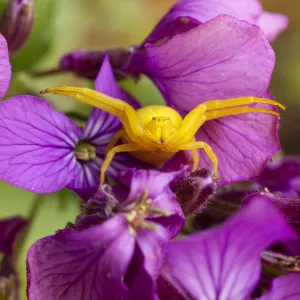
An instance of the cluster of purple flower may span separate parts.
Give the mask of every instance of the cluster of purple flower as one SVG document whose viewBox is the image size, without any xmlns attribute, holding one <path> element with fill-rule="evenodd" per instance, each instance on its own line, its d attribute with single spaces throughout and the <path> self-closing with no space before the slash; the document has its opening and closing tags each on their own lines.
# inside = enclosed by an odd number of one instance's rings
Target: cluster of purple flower
<svg viewBox="0 0 300 300">
<path fill-rule="evenodd" d="M 78 193 L 84 201 L 82 212 L 68 227 L 36 242 L 29 250 L 27 260 L 27 294 L 29 300 L 40 299 L 90 300 L 109 299 L 175 299 L 225 300 L 262 299 L 270 300 L 298 299 L 300 294 L 300 274 L 286 274 L 300 269 L 296 255 L 300 253 L 300 231 L 297 219 L 300 215 L 299 186 L 300 163 L 292 157 L 266 166 L 268 162 L 280 148 L 278 137 L 278 119 L 276 115 L 260 113 L 249 113 L 207 121 L 194 136 L 211 146 L 219 161 L 219 179 L 217 184 L 210 171 L 211 163 L 201 150 L 198 170 L 190 172 L 191 154 L 186 151 L 179 152 L 160 169 L 155 169 L 128 154 L 117 155 L 106 172 L 118 184 L 104 184 L 98 192 L 100 168 L 106 155 L 106 147 L 121 126 L 119 118 L 95 107 L 84 127 L 80 128 L 70 118 L 54 109 L 43 99 L 28 95 L 19 95 L 6 100 L 0 106 L 0 179 L 19 187 L 37 193 L 52 193 L 66 187 Z M 288 24 L 286 16 L 264 12 L 258 0 L 181 0 L 167 13 L 141 45 L 126 49 L 90 53 L 83 51 L 70 52 L 61 59 L 60 68 L 94 80 L 96 91 L 130 103 L 136 109 L 140 107 L 139 103 L 117 85 L 117 79 L 129 76 L 137 79 L 143 74 L 149 77 L 162 93 L 167 104 L 184 116 L 198 105 L 209 100 L 252 96 L 272 100 L 268 87 L 275 62 L 274 54 L 270 44 Z M 256 191 L 234 206 L 240 210 L 219 226 L 187 236 L 189 217 L 204 210 L 208 200 L 216 193 L 216 187 L 252 179 L 249 190 Z M 0 221 L 0 249 L 7 258 L 11 256 L 16 235 L 27 223 L 21 219 Z M 13 43 L 0 35 L 0 95 L 2 99 L 8 89 L 11 75 L 8 50 Z M 267 108 L 275 111 L 270 105 L 252 104 L 251 107 Z M 16 277 L 15 266 L 9 272 Z M 268 271 L 262 275 L 262 264 Z"/>
</svg>

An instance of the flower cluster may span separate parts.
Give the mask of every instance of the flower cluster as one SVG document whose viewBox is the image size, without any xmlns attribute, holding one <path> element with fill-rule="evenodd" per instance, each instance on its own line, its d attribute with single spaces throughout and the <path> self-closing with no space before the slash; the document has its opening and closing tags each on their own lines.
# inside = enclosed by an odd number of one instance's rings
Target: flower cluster
<svg viewBox="0 0 300 300">
<path fill-rule="evenodd" d="M 29 300 L 41 299 L 88 300 L 111 299 L 170 299 L 231 300 L 254 299 L 267 300 L 298 299 L 300 292 L 300 230 L 299 226 L 300 210 L 299 193 L 300 163 L 297 158 L 286 157 L 274 162 L 268 162 L 280 148 L 278 136 L 278 112 L 275 106 L 283 107 L 275 101 L 268 88 L 275 62 L 275 54 L 270 44 L 287 26 L 289 20 L 283 15 L 264 12 L 258 0 L 179 0 L 140 45 L 124 49 L 94 52 L 76 51 L 63 56 L 60 62 L 60 70 L 72 71 L 77 75 L 94 80 L 95 89 L 61 87 L 61 93 L 95 106 L 83 124 L 52 107 L 45 99 L 31 95 L 17 95 L 3 101 L 0 106 L 0 179 L 20 188 L 39 194 L 52 193 L 68 187 L 82 198 L 80 214 L 62 229 L 35 242 L 27 253 L 27 296 Z M 22 48 L 31 30 L 34 13 L 33 1 L 12 1 L 8 3 L 0 25 L 0 98 L 4 97 L 10 85 L 11 69 L 9 58 Z M 18 300 L 19 281 L 16 264 L 16 239 L 28 222 L 21 217 L 0 221 L 0 250 L 3 255 L 0 273 L 0 294 Z M 118 85 L 118 80 L 131 77 L 138 83 L 141 74 L 149 77 L 160 91 L 167 106 L 149 106 L 149 110 L 143 110 L 140 103 Z M 146 148 L 130 148 L 131 153 L 110 153 L 111 149 L 142 141 Z M 185 138 L 191 143 L 201 143 L 201 147 L 177 147 Z M 226 185 L 249 180 L 246 190 Z M 100 182 L 100 168 L 107 163 L 106 182 Z M 161 164 L 149 164 L 159 161 L 158 156 L 168 157 Z M 217 164 L 219 177 L 213 171 Z M 176 115 L 179 125 L 172 119 Z M 149 111 L 158 113 L 152 116 Z"/>
</svg>

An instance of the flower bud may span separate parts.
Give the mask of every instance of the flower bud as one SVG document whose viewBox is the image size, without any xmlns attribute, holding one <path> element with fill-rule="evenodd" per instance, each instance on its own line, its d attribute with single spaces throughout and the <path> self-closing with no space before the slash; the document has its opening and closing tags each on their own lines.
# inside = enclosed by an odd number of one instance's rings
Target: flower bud
<svg viewBox="0 0 300 300">
<path fill-rule="evenodd" d="M 21 49 L 27 40 L 32 28 L 34 17 L 34 5 L 33 0 L 9 0 L 9 1 L 5 9 L 0 22 L 0 31 L 6 39 L 8 44 L 8 47 L 10 55 L 14 54 Z"/>
<path fill-rule="evenodd" d="M 60 61 L 59 68 L 64 71 L 72 71 L 78 76 L 87 78 L 93 80 L 96 78 L 102 64 L 104 58 L 106 54 L 109 56 L 110 62 L 117 78 L 130 77 L 137 77 L 133 74 L 128 71 L 128 66 L 130 62 L 131 57 L 135 50 L 135 47 L 131 47 L 127 48 L 114 49 L 105 51 L 93 51 L 78 50 L 71 52 L 63 56 Z"/>
<path fill-rule="evenodd" d="M 213 179 L 213 174 L 211 170 L 207 169 L 198 169 L 187 176 L 178 181 L 173 188 L 174 193 L 175 193 L 185 215 L 190 215 L 194 213 L 198 212 L 204 207 L 205 207 L 209 198 L 215 194 L 217 185 Z"/>
</svg>

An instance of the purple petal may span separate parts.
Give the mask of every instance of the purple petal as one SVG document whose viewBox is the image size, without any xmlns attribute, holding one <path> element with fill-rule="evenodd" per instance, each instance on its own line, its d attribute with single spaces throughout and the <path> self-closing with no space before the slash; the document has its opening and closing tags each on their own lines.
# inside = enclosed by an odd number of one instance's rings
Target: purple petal
<svg viewBox="0 0 300 300">
<path fill-rule="evenodd" d="M 167 248 L 167 260 L 172 270 L 175 277 L 185 288 L 192 296 L 198 299 L 247 299 L 257 283 L 260 275 L 260 255 L 261 251 L 273 243 L 283 239 L 291 238 L 294 236 L 288 225 L 277 210 L 273 206 L 270 202 L 263 197 L 259 197 L 252 202 L 221 226 L 202 233 L 193 235 L 188 238 L 171 242 Z"/>
<path fill-rule="evenodd" d="M 137 247 L 126 278 L 125 279 L 126 284 L 130 287 L 131 293 L 131 299 L 146 299 L 148 300 L 155 299 L 155 283 L 159 275 L 164 255 L 164 251 L 163 250 L 168 240 L 168 234 L 161 226 L 157 231 L 142 229 L 138 231 L 137 238 Z"/>
<path fill-rule="evenodd" d="M 54 110 L 48 103 L 36 97 L 23 95 L 14 97 L 0 104 L 0 178 L 5 181 L 18 187 L 39 193 L 49 193 L 57 191 L 65 187 L 79 172 L 78 166 L 73 151 L 81 133 L 79 128 L 68 118 L 63 114 Z"/>
<path fill-rule="evenodd" d="M 152 44 L 159 43 L 165 38 L 169 38 L 175 35 L 188 31 L 193 28 L 199 26 L 200 22 L 194 19 L 189 16 L 175 18 L 177 14 L 170 14 L 172 15 L 168 15 L 163 19 L 160 22 L 153 30 L 150 34 L 146 39 L 142 45 L 148 44 L 148 43 Z"/>
<path fill-rule="evenodd" d="M 77 232 L 72 229 L 66 229 L 52 236 L 44 238 L 35 243 L 29 250 L 27 259 L 28 283 L 28 287 L 27 291 L 29 300 L 41 299 L 88 300 L 113 299 L 119 299 L 124 298 L 128 291 L 127 286 L 123 283 L 123 279 L 126 274 L 134 249 L 134 236 L 129 233 L 127 221 L 120 215 L 107 221 L 101 225 L 95 226 L 80 232 Z"/>
<path fill-rule="evenodd" d="M 261 14 L 262 10 L 261 6 L 257 0 L 249 0 L 251 1 L 238 0 L 240 1 L 232 0 L 179 0 L 162 19 L 147 38 L 147 42 L 153 43 L 165 37 L 173 36 L 176 34 L 184 32 L 199 24 L 203 23 L 219 15 L 225 14 L 236 18 L 254 23 Z"/>
<path fill-rule="evenodd" d="M 104 59 L 103 60 L 102 66 L 97 77 L 95 81 L 95 87 L 96 91 L 106 94 L 112 97 L 120 99 L 125 101 L 131 105 L 136 109 L 140 107 L 140 104 L 132 97 L 118 86 L 114 76 L 112 68 L 109 59 L 108 55 L 105 55 Z"/>
<path fill-rule="evenodd" d="M 11 74 L 11 66 L 9 61 L 9 57 L 7 43 L 4 37 L 0 34 L 0 71 L 1 69 L 0 76 L 0 99 L 4 97 L 8 89 L 10 84 Z"/>
<path fill-rule="evenodd" d="M 0 220 L 0 252 L 11 255 L 13 254 L 13 248 L 17 237 L 20 233 L 25 227 L 28 223 L 26 220 L 20 217 L 13 217 L 15 218 L 4 219 Z"/>
<path fill-rule="evenodd" d="M 257 25 L 261 27 L 269 41 L 273 41 L 277 38 L 279 34 L 285 30 L 288 26 L 289 22 L 289 20 L 285 15 L 266 12 L 264 12 L 260 17 L 258 20 Z"/>
<path fill-rule="evenodd" d="M 298 198 L 300 194 L 300 159 L 297 157 L 284 157 L 284 158 L 271 162 L 267 166 L 263 172 L 257 177 L 253 179 L 253 182 L 257 183 L 263 188 L 267 187 L 271 192 L 281 192 L 285 196 L 291 198 Z"/>
<path fill-rule="evenodd" d="M 164 256 L 164 252 L 163 250 L 169 238 L 168 233 L 162 226 L 157 225 L 157 231 L 146 229 L 142 229 L 138 231 L 137 238 L 137 242 L 143 254 L 144 258 L 144 266 L 146 270 L 151 276 L 155 281 L 159 276 L 159 275 L 163 260 Z"/>
<path fill-rule="evenodd" d="M 231 98 L 243 96 L 262 96 L 268 87 L 274 64 L 274 53 L 263 33 L 259 28 L 244 21 L 240 21 L 231 17 L 222 15 L 217 17 L 212 20 L 189 31 L 176 36 L 159 46 L 149 46 L 147 50 L 148 69 L 147 73 L 157 85 L 165 97 L 168 104 L 187 112 L 194 108 L 201 103 L 208 100 Z"/>
<path fill-rule="evenodd" d="M 165 299 L 180 300 L 189 299 L 184 290 L 174 278 L 172 273 L 169 269 L 169 266 L 166 264 L 164 264 L 161 269 L 160 276 L 157 281 L 157 286 L 156 290 L 159 297 L 159 299 Z"/>
<path fill-rule="evenodd" d="M 300 276 L 299 272 L 294 274 L 290 274 L 286 276 L 279 277 L 273 280 L 273 281 L 270 293 L 267 294 L 258 299 L 261 300 L 295 300 L 299 299 L 300 291 Z"/>
<path fill-rule="evenodd" d="M 226 117 L 206 122 L 196 134 L 196 139 L 205 142 L 211 146 L 219 161 L 219 185 L 224 185 L 249 179 L 259 175 L 264 169 L 269 160 L 274 154 L 280 150 L 280 145 L 278 137 L 278 118 L 272 115 L 257 113 L 248 113 L 241 115 Z M 200 162 L 199 167 L 212 167 L 211 162 L 201 149 L 200 156 Z"/>
</svg>

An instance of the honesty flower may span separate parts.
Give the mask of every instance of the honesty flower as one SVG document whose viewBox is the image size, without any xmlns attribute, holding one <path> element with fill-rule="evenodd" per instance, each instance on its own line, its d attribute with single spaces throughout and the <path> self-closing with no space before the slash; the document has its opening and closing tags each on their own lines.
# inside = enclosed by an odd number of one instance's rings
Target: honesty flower
<svg viewBox="0 0 300 300">
<path fill-rule="evenodd" d="M 246 22 L 228 16 L 222 15 L 187 31 L 171 37 L 166 41 L 151 45 L 147 44 L 130 58 L 127 68 L 130 72 L 139 74 L 143 73 L 152 79 L 163 95 L 168 105 L 174 108 L 184 116 L 198 105 L 209 100 L 251 96 L 263 98 L 273 98 L 267 91 L 275 61 L 274 52 L 259 27 Z M 280 148 L 277 132 L 278 122 L 277 118 L 271 115 L 251 113 L 240 116 L 232 116 L 206 122 L 195 135 L 196 139 L 204 142 L 211 146 L 219 161 L 219 185 L 247 180 L 258 175 L 262 172 L 268 161 Z M 201 149 L 199 168 L 212 167 L 211 163 Z"/>
<path fill-rule="evenodd" d="M 143 59 L 148 62 L 145 72 L 155 83 L 161 91 L 169 105 L 184 113 L 188 112 L 200 104 L 208 100 L 250 96 L 270 98 L 271 96 L 266 92 L 274 65 L 274 54 L 272 49 L 259 28 L 248 23 L 226 16 L 219 16 L 193 29 L 173 37 L 161 44 L 148 46 Z M 207 143 L 211 146 L 219 161 L 220 185 L 249 179 L 261 173 L 268 161 L 280 148 L 277 132 L 278 121 L 274 116 L 263 114 L 248 113 L 241 116 L 232 116 L 206 122 L 196 134 L 196 139 Z M 207 158 L 201 151 L 201 157 L 199 167 L 207 167 L 212 165 Z"/>
<path fill-rule="evenodd" d="M 181 176 L 181 172 L 163 173 L 155 171 L 135 170 L 122 174 L 122 181 L 130 183 L 130 190 L 112 189 L 107 185 L 86 203 L 83 214 L 78 217 L 74 227 L 59 231 L 57 234 L 41 239 L 30 248 L 27 259 L 28 283 L 28 299 L 63 299 L 67 300 L 118 299 L 154 299 L 155 289 L 155 282 L 158 276 L 162 262 L 166 242 L 178 234 L 184 223 L 184 217 L 179 205 L 169 187 L 169 183 L 174 180 L 177 176 Z"/>
<path fill-rule="evenodd" d="M 255 183 L 258 184 L 258 188 L 268 188 L 269 191 L 276 194 L 280 193 L 282 195 L 289 198 L 299 198 L 300 194 L 300 159 L 297 157 L 284 157 L 273 161 L 269 163 L 261 175 L 251 180 Z"/>
<path fill-rule="evenodd" d="M 1 256 L 0 263 L 1 266 L 0 271 L 0 299 L 5 295 L 5 299 L 19 299 L 19 290 L 20 284 L 17 272 L 16 259 L 18 258 L 15 256 L 16 252 L 16 243 L 17 239 L 28 223 L 24 218 L 20 217 L 11 217 L 13 218 L 4 219 L 0 220 L 0 252 Z"/>
<path fill-rule="evenodd" d="M 67 187 L 76 191 L 84 197 L 96 190 L 99 183 L 100 167 L 104 158 L 106 146 L 120 126 L 119 119 L 99 109 L 94 109 L 91 114 L 83 130 L 78 127 L 65 115 L 55 110 L 46 102 L 39 98 L 27 95 L 20 95 L 9 99 L 0 105 L 0 179 L 22 188 L 38 193 L 51 193 Z M 105 77 L 105 81 L 96 80 L 95 85 L 97 90 L 115 97 L 121 97 L 128 100 L 132 105 L 136 105 L 130 97 L 118 88 L 114 80 L 108 60 L 103 65 L 99 74 L 100 77 Z M 121 155 L 116 157 L 109 170 L 110 176 L 115 176 L 119 171 L 138 165 L 137 161 L 127 156 Z M 7 55 L 0 61 L 4 64 L 8 63 Z M 5 68 L 1 74 L 5 74 Z"/>
<path fill-rule="evenodd" d="M 294 238 L 294 235 L 282 216 L 272 203 L 260 196 L 256 196 L 242 210 L 220 226 L 201 233 L 196 234 L 181 240 L 173 241 L 167 246 L 166 253 L 167 262 L 174 277 L 189 296 L 189 298 L 204 300 L 221 299 L 234 299 L 238 300 L 249 299 L 251 293 L 259 282 L 261 271 L 260 255 L 263 250 L 274 243 L 285 239 Z M 296 299 L 300 289 L 300 274 L 295 274 L 275 279 L 270 293 L 259 299 Z"/>
</svg>

